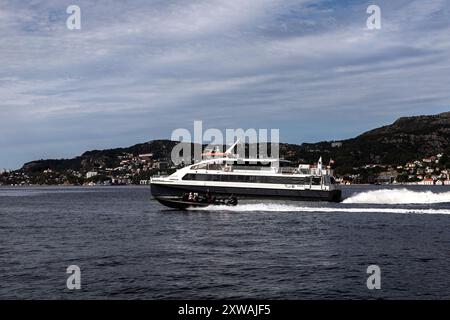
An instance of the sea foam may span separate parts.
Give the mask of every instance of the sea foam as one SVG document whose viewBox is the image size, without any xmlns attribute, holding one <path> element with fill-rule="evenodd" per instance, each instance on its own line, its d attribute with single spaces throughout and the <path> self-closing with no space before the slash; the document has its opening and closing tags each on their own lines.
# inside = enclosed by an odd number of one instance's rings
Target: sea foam
<svg viewBox="0 0 450 320">
<path fill-rule="evenodd" d="M 410 214 L 450 214 L 450 209 L 440 209 L 408 208 L 378 208 L 372 207 L 368 208 L 342 207 L 333 207 L 327 206 L 323 207 L 319 207 L 295 205 L 289 205 L 273 203 L 260 203 L 258 204 L 240 204 L 236 206 L 212 206 L 204 208 L 191 208 L 190 210 L 225 212 L 293 212 L 316 213 L 387 213 Z"/>
<path fill-rule="evenodd" d="M 348 204 L 423 204 L 446 203 L 450 203 L 450 192 L 434 193 L 430 191 L 416 191 L 405 189 L 383 189 L 381 190 L 373 190 L 354 194 L 348 198 L 344 199 L 343 203 Z"/>
</svg>

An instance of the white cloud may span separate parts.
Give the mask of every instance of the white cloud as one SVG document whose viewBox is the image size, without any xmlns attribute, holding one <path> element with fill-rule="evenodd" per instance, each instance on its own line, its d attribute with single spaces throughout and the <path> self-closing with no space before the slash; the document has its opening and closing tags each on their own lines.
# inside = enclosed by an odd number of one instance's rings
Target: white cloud
<svg viewBox="0 0 450 320">
<path fill-rule="evenodd" d="M 2 34 L 0 57 L 0 116 L 4 124 L 0 128 L 0 147 L 5 150 L 25 141 L 46 141 L 53 151 L 70 143 L 66 155 L 76 154 L 99 142 L 98 146 L 137 142 L 141 139 L 168 137 L 173 128 L 190 126 L 193 119 L 202 119 L 217 127 L 272 126 L 281 128 L 282 139 L 294 142 L 310 139 L 341 138 L 353 135 L 402 115 L 444 111 L 450 104 L 450 93 L 446 87 L 450 79 L 450 15 L 444 1 L 381 1 L 383 28 L 379 31 L 365 30 L 366 6 L 363 2 L 352 6 L 337 2 L 247 0 L 149 1 L 78 1 L 82 11 L 82 31 L 68 31 L 65 26 L 67 2 L 52 1 L 2 1 L 0 16 L 0 30 Z M 34 158 L 34 153 L 13 151 L 17 154 L 0 155 L 0 162 L 17 164 Z M 318 117 L 328 124 L 310 126 Z"/>
</svg>

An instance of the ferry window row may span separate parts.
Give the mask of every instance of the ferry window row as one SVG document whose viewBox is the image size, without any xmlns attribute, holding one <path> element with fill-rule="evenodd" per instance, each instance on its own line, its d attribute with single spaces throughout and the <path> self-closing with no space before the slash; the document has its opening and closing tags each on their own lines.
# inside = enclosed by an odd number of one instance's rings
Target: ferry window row
<svg viewBox="0 0 450 320">
<path fill-rule="evenodd" d="M 311 183 L 314 185 L 321 185 L 321 177 L 313 177 L 312 179 L 309 177 L 293 177 L 261 176 L 239 175 L 226 175 L 204 174 L 194 174 L 190 173 L 185 175 L 182 179 L 184 180 L 207 181 L 235 182 L 256 183 L 284 184 L 303 185 L 310 185 Z"/>
</svg>

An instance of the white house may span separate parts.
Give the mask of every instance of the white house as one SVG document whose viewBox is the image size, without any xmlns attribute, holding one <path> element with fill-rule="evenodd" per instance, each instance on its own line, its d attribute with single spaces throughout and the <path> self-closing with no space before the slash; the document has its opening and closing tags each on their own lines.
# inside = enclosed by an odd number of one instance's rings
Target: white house
<svg viewBox="0 0 450 320">
<path fill-rule="evenodd" d="M 98 172 L 92 171 L 86 173 L 86 178 L 88 179 L 98 175 Z"/>
</svg>

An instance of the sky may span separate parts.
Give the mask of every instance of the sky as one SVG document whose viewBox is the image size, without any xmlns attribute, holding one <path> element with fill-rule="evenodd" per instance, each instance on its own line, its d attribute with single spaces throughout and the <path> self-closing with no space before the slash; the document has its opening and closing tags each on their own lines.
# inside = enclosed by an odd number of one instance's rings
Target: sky
<svg viewBox="0 0 450 320">
<path fill-rule="evenodd" d="M 204 128 L 279 129 L 281 142 L 297 143 L 350 138 L 370 129 L 391 123 L 401 116 L 433 114 L 450 110 L 450 4 L 448 0 L 328 1 L 286 0 L 139 0 L 130 1 L 34 0 L 14 1 L 0 0 L 0 168 L 16 169 L 29 160 L 74 157 L 88 150 L 127 146 L 155 139 L 168 139 L 176 128 L 193 129 L 193 120 L 202 120 Z M 81 10 L 81 30 L 68 30 L 66 8 L 77 4 Z M 381 8 L 381 29 L 373 30 L 367 27 L 367 7 L 374 4 Z"/>
</svg>

